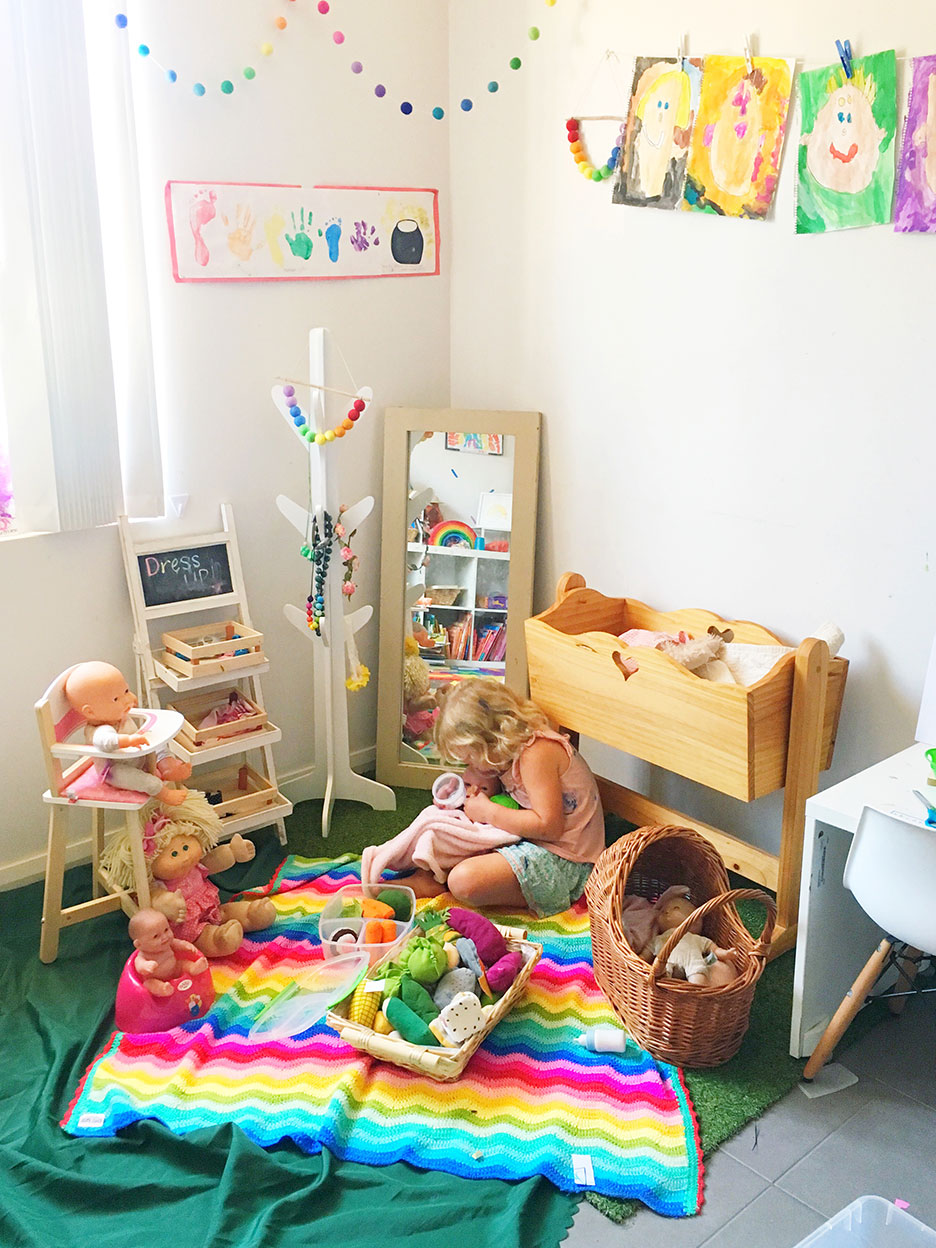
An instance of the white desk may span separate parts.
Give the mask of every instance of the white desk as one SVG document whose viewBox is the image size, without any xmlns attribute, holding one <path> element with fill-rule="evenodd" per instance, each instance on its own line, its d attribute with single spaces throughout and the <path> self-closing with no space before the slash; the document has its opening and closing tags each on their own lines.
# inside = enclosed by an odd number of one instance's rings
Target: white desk
<svg viewBox="0 0 936 1248">
<path fill-rule="evenodd" d="M 810 1055 L 838 1006 L 880 938 L 880 930 L 869 919 L 842 882 L 846 858 L 864 806 L 900 811 L 918 820 L 924 812 L 912 790 L 917 789 L 936 800 L 936 788 L 926 786 L 932 773 L 922 745 L 915 745 L 806 800 L 800 902 L 794 976 L 790 1053 L 797 1058 Z"/>
</svg>

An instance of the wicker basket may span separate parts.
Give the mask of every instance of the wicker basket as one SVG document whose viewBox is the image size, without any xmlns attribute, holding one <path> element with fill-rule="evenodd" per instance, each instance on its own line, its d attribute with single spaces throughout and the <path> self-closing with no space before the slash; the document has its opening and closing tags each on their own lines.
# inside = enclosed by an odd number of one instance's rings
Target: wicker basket
<svg viewBox="0 0 936 1248">
<path fill-rule="evenodd" d="M 496 1003 L 483 1029 L 456 1048 L 429 1047 L 390 1037 L 348 1019 L 349 1000 L 345 1000 L 326 1015 L 326 1022 L 350 1045 L 374 1057 L 440 1081 L 451 1081 L 459 1078 L 471 1057 L 487 1036 L 522 997 L 534 968 L 542 952 L 542 946 L 525 940 L 526 930 L 497 926 L 505 938 L 508 950 L 521 952 L 524 962 L 513 984 Z M 371 969 L 369 978 L 380 978 L 374 973 L 386 963 L 394 960 L 401 950 L 397 949 Z"/>
<path fill-rule="evenodd" d="M 694 1069 L 722 1065 L 736 1053 L 747 1029 L 754 991 L 768 955 L 776 914 L 773 898 L 758 889 L 731 890 L 724 865 L 714 846 L 692 830 L 673 826 L 649 826 L 624 836 L 604 851 L 585 887 L 590 916 L 595 977 L 613 1008 L 636 1041 L 657 1059 Z M 654 898 L 674 884 L 686 884 L 694 901 L 703 903 L 670 936 L 651 966 L 628 945 L 621 921 L 622 899 L 626 893 Z M 701 917 L 704 934 L 721 947 L 733 950 L 738 978 L 729 985 L 707 988 L 663 975 L 669 954 L 691 925 Z M 768 916 L 760 939 L 754 939 L 740 920 L 734 902 L 749 898 L 763 902 Z"/>
<path fill-rule="evenodd" d="M 455 604 L 463 590 L 463 586 L 428 586 L 425 592 L 427 597 L 432 605 L 445 606 L 450 606 Z"/>
</svg>

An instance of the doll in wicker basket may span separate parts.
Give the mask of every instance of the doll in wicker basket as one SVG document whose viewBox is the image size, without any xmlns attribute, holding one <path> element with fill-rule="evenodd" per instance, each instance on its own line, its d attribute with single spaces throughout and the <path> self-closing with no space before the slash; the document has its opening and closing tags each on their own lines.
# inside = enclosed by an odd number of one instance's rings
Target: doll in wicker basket
<svg viewBox="0 0 936 1248">
<path fill-rule="evenodd" d="M 738 976 L 733 962 L 731 951 L 719 948 L 713 941 L 701 935 L 701 921 L 681 938 L 669 955 L 665 970 L 667 976 L 686 979 L 690 983 L 706 987 L 719 987 L 732 983 Z M 658 931 L 641 950 L 641 956 L 652 963 L 668 939 L 671 930 L 682 924 L 696 909 L 690 899 L 689 891 L 684 884 L 670 887 L 657 901 L 655 908 Z"/>
</svg>

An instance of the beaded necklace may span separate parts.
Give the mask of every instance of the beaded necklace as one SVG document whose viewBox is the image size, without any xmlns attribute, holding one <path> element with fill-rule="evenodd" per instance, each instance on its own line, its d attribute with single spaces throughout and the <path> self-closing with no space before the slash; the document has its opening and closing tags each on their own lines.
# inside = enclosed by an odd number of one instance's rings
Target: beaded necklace
<svg viewBox="0 0 936 1248">
<path fill-rule="evenodd" d="M 341 593 L 349 598 L 355 593 L 357 587 L 352 577 L 360 561 L 351 548 L 350 543 L 357 530 L 348 535 L 340 517 L 347 509 L 343 503 L 339 509 L 339 522 L 334 522 L 328 511 L 324 511 L 321 531 L 316 517 L 312 515 L 310 540 L 300 548 L 300 554 L 313 563 L 312 585 L 307 600 L 307 624 L 317 635 L 321 637 L 321 623 L 325 615 L 325 587 L 333 547 L 340 545 L 340 556 L 345 568 Z"/>
</svg>

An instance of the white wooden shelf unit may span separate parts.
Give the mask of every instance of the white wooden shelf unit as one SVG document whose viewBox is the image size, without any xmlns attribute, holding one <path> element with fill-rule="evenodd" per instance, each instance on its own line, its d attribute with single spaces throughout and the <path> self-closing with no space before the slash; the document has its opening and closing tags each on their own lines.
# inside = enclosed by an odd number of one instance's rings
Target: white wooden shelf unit
<svg viewBox="0 0 936 1248">
<path fill-rule="evenodd" d="M 167 694 L 184 694 L 226 686 L 237 689 L 265 714 L 260 678 L 271 666 L 261 651 L 255 663 L 243 654 L 217 660 L 209 674 L 186 677 L 160 659 L 165 647 L 150 634 L 151 624 L 156 622 L 160 635 L 177 620 L 199 612 L 208 631 L 222 622 L 214 617 L 220 611 L 225 619 L 252 629 L 231 506 L 221 504 L 221 530 L 212 534 L 182 537 L 178 535 L 147 541 L 136 541 L 127 516 L 120 519 L 121 542 L 134 622 L 137 683 L 141 704 L 159 710 Z M 206 746 L 190 748 L 178 738 L 169 743 L 173 754 L 195 767 L 232 759 L 236 765 L 201 776 L 194 771 L 191 785 L 211 791 L 221 778 L 248 781 L 248 788 L 238 791 L 230 814 L 221 817 L 224 837 L 275 825 L 280 843 L 286 844 L 285 818 L 292 812 L 292 803 L 279 792 L 272 746 L 282 738 L 281 730 L 267 720 L 260 728 L 245 734 L 231 736 Z M 231 590 L 151 605 L 145 601 L 140 559 L 175 556 L 208 547 L 225 549 Z M 247 759 L 260 754 L 261 766 L 253 767 Z"/>
</svg>

